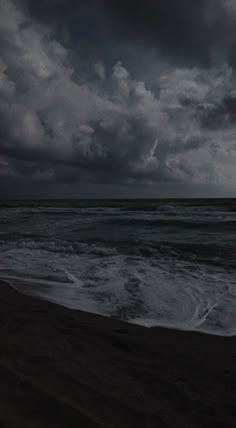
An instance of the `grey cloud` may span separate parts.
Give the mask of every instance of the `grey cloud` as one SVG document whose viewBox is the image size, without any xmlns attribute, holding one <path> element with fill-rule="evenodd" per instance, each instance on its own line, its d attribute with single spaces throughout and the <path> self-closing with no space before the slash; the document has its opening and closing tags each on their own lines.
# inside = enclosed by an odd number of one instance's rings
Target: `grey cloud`
<svg viewBox="0 0 236 428">
<path fill-rule="evenodd" d="M 8 1 L 2 1 L 1 20 L 8 23 L 5 28 L 4 39 L 8 48 L 2 51 L 1 84 L 1 150 L 3 154 L 22 160 L 68 164 L 95 169 L 104 168 L 116 169 L 125 168 L 129 174 L 129 161 L 143 158 L 154 139 L 154 126 L 150 110 L 156 101 L 143 85 L 130 79 L 127 71 L 120 63 L 116 64 L 110 77 L 111 91 L 107 93 L 91 86 L 89 82 L 85 83 L 73 79 L 73 66 L 69 63 L 66 50 L 44 29 L 34 24 L 30 17 L 23 13 L 21 9 Z M 147 143 L 142 145 L 140 139 L 144 138 Z"/>
<path fill-rule="evenodd" d="M 173 189 L 178 182 L 185 186 L 191 182 L 193 186 L 215 184 L 232 190 L 235 182 L 235 130 L 234 126 L 235 104 L 234 91 L 235 77 L 231 68 L 227 65 L 206 70 L 199 68 L 182 68 L 163 70 L 158 80 L 159 94 L 148 90 L 145 82 L 136 80 L 120 62 L 115 63 L 111 72 L 100 59 L 93 64 L 94 77 L 80 75 L 80 68 L 74 65 L 69 49 L 56 39 L 55 33 L 35 20 L 20 3 L 9 0 L 1 0 L 0 7 L 1 48 L 0 77 L 0 173 L 1 177 L 20 178 L 31 177 L 34 182 L 77 183 L 103 185 L 113 184 L 117 185 L 135 183 L 139 186 L 145 183 L 172 183 Z M 212 125 L 211 113 L 222 117 L 217 126 Z M 225 116 L 230 118 L 225 126 Z"/>
</svg>

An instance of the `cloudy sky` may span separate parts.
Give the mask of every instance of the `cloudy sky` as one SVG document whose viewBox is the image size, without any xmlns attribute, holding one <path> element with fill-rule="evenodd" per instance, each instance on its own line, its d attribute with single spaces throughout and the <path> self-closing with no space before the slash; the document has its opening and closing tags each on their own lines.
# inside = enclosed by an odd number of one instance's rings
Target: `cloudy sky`
<svg viewBox="0 0 236 428">
<path fill-rule="evenodd" d="M 128 0 L 0 0 L 0 197 L 193 197 L 236 196 L 236 0 L 148 0 L 142 1 Z"/>
</svg>

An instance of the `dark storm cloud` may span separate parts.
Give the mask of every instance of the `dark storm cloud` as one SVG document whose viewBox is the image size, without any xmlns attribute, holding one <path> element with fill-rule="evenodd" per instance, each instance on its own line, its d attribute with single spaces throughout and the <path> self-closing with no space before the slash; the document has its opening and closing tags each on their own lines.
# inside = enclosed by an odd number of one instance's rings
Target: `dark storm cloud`
<svg viewBox="0 0 236 428">
<path fill-rule="evenodd" d="M 236 155 L 235 144 L 236 112 L 235 75 L 229 63 L 224 63 L 222 54 L 218 56 L 219 61 L 208 67 L 212 49 L 216 46 L 227 53 L 229 36 L 236 9 L 230 0 L 214 2 L 218 7 L 213 8 L 213 1 L 199 1 L 190 6 L 190 2 L 184 1 L 174 2 L 166 1 L 138 3 L 133 11 L 134 22 L 130 22 L 133 2 L 113 2 L 99 1 L 80 2 L 60 0 L 35 2 L 11 0 L 0 0 L 0 176 L 5 183 L 8 176 L 12 184 L 15 179 L 22 183 L 29 179 L 45 188 L 44 182 L 62 186 L 115 186 L 134 186 L 142 188 L 143 184 L 175 189 L 188 186 L 209 186 L 216 185 L 222 188 L 234 189 L 236 177 L 235 167 Z M 122 39 L 137 41 L 129 48 L 135 53 L 140 54 L 140 65 L 145 62 L 145 53 L 138 45 L 141 39 L 147 45 L 155 46 L 171 60 L 160 67 L 162 56 L 154 63 L 152 79 L 156 81 L 156 90 L 151 90 L 144 72 L 142 79 L 129 71 L 127 65 L 123 65 Z M 221 20 L 227 27 L 227 32 L 217 34 L 214 43 L 213 34 Z M 116 43 L 120 44 L 116 51 L 119 55 L 111 67 L 109 48 L 114 53 Z M 99 55 L 104 51 L 101 42 L 109 35 L 105 57 Z M 125 25 L 123 36 L 115 20 Z M 96 55 L 91 54 L 91 45 L 97 50 Z"/>
<path fill-rule="evenodd" d="M 105 2 L 106 8 L 109 12 L 118 29 L 127 37 L 138 39 L 159 47 L 166 56 L 176 59 L 180 59 L 186 63 L 209 64 L 213 52 L 215 48 L 224 48 L 225 44 L 228 45 L 231 40 L 235 23 L 228 11 L 224 6 L 224 2 L 220 0 L 200 0 L 196 1 L 182 0 L 149 0 L 138 2 L 134 0 Z"/>
<path fill-rule="evenodd" d="M 235 46 L 236 42 L 235 35 L 235 6 L 232 0 L 200 0 L 196 1 L 182 0 L 147 0 L 143 1 L 129 0 L 82 0 L 78 1 L 72 0 L 57 0 L 34 2 L 26 0 L 31 12 L 35 17 L 53 25 L 58 29 L 67 29 L 72 36 L 74 44 L 78 35 L 88 42 L 97 39 L 97 46 L 99 42 L 111 44 L 108 35 L 113 37 L 112 42 L 115 43 L 128 41 L 158 48 L 170 61 L 188 64 L 209 66 L 216 55 L 226 55 L 231 64 L 235 66 Z"/>
<path fill-rule="evenodd" d="M 86 54 L 93 54 L 101 44 L 110 42 L 107 34 L 105 22 L 106 18 L 103 13 L 101 0 L 53 0 L 49 1 L 43 0 L 39 2 L 35 2 L 30 0 L 22 0 L 33 18 L 51 27 L 55 33 L 57 37 L 61 39 L 65 45 L 73 45 L 73 49 L 86 45 Z"/>
</svg>

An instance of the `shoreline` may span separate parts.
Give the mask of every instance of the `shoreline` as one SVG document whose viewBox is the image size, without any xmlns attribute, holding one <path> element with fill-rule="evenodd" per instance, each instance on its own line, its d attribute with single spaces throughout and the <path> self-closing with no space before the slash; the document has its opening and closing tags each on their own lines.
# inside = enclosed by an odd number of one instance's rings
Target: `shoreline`
<svg viewBox="0 0 236 428">
<path fill-rule="evenodd" d="M 60 303 L 55 300 L 51 300 L 46 297 L 31 293 L 21 290 L 16 286 L 14 286 L 14 283 L 22 284 L 23 286 L 26 284 L 35 283 L 39 285 L 44 286 L 44 282 L 41 280 L 29 278 L 20 278 L 12 276 L 8 277 L 0 276 L 0 283 L 4 282 L 10 287 L 18 293 L 27 296 L 47 302 L 50 302 L 58 306 L 74 311 L 84 312 L 93 315 L 103 317 L 109 320 L 114 319 L 122 322 L 126 324 L 137 326 L 148 329 L 164 329 L 172 331 L 177 331 L 189 333 L 198 333 L 203 334 L 209 336 L 213 336 L 227 338 L 231 338 L 236 337 L 236 333 L 220 334 L 218 331 L 202 329 L 198 327 L 192 328 L 184 328 L 177 324 L 173 325 L 166 323 L 159 323 L 155 324 L 155 320 L 148 325 L 149 320 L 147 320 L 147 324 L 139 322 L 129 321 L 122 320 L 118 318 L 111 317 L 103 313 L 86 311 L 82 309 L 67 306 Z"/>
<path fill-rule="evenodd" d="M 236 338 L 211 335 L 200 332 L 193 332 L 157 327 L 148 328 L 102 316 L 67 308 L 36 297 L 23 294 L 8 284 L 7 280 L 0 280 L 0 324 L 1 328 L 0 345 L 0 425 L 5 428 L 31 427 L 57 428 L 70 426 L 115 428 L 126 427 L 177 427 L 182 428 L 201 427 L 234 427 L 236 419 L 235 403 L 236 399 Z"/>
</svg>

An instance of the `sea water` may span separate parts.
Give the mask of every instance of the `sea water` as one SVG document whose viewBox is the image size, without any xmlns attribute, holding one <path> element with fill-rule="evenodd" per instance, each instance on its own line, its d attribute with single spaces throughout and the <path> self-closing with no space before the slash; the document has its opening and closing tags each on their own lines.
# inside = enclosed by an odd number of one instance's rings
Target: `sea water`
<svg viewBox="0 0 236 428">
<path fill-rule="evenodd" d="M 68 307 L 96 313 L 147 326 L 163 326 L 181 329 L 198 330 L 208 333 L 223 335 L 236 335 L 236 199 L 187 199 L 185 200 L 74 200 L 0 201 L 0 277 L 9 279 L 20 291 L 41 297 Z"/>
</svg>

